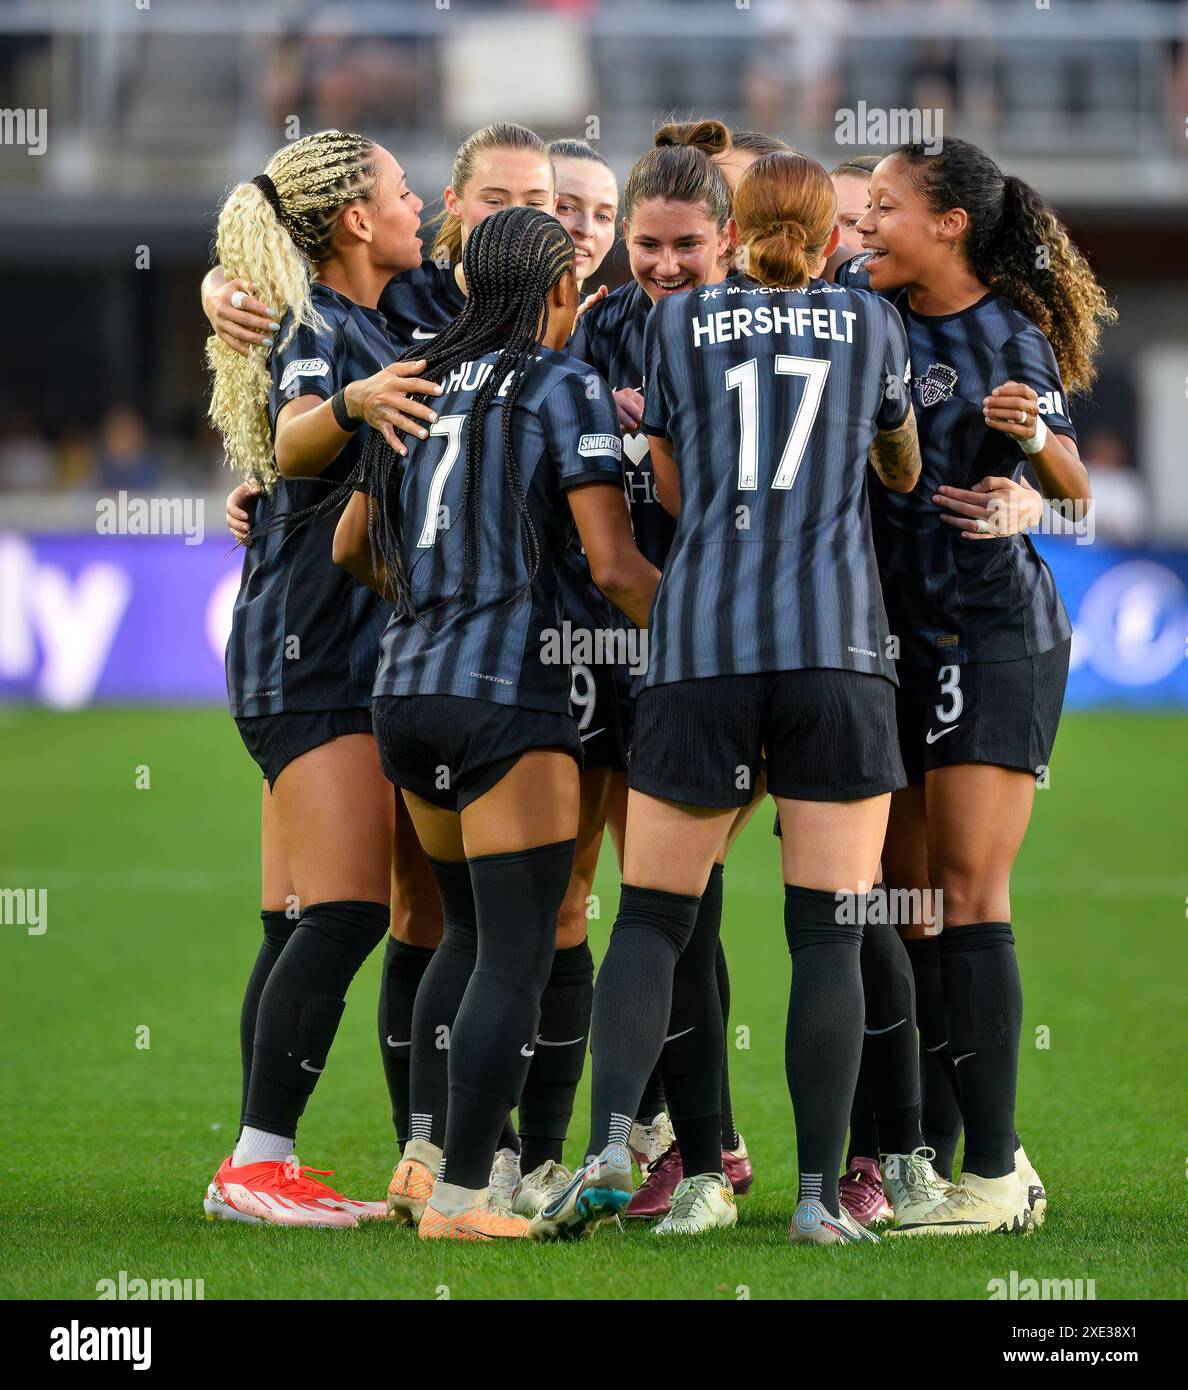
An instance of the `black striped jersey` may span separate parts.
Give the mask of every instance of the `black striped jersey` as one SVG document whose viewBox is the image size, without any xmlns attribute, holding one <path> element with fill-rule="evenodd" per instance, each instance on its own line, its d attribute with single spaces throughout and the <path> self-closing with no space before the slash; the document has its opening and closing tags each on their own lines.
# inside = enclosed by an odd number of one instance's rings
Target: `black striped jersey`
<svg viewBox="0 0 1188 1390">
<path fill-rule="evenodd" d="M 417 343 L 429 341 L 457 315 L 465 305 L 466 298 L 456 281 L 453 266 L 442 266 L 430 259 L 424 259 L 418 268 L 393 276 L 381 294 L 378 307 L 386 319 L 391 335 L 396 342 L 406 347 L 415 347 Z"/>
<path fill-rule="evenodd" d="M 394 338 L 405 344 L 431 339 L 454 319 L 467 300 L 455 281 L 453 267 L 442 268 L 427 258 L 418 269 L 395 276 L 385 288 L 379 303 Z M 560 576 L 567 618 L 574 627 L 593 631 L 618 627 L 625 622 L 593 582 L 579 540 L 574 530 L 569 551 L 560 561 Z"/>
<path fill-rule="evenodd" d="M 1036 325 L 1002 296 L 991 292 L 969 308 L 949 315 L 925 316 L 911 310 L 906 288 L 888 296 L 906 324 L 912 367 L 912 389 L 922 461 L 921 477 L 912 493 L 903 495 L 876 488 L 872 504 L 872 523 L 889 619 L 906 659 L 916 664 L 1011 660 L 1047 652 L 1071 635 L 1071 626 L 1050 571 L 1026 534 L 975 542 L 963 540 L 931 500 L 940 484 L 969 488 L 990 474 L 1019 479 L 1026 459 L 1014 438 L 985 426 L 982 399 L 1010 379 L 1030 385 L 1039 395 L 1039 408 L 1049 429 L 1075 439 L 1067 397 L 1050 343 Z M 865 252 L 839 268 L 838 283 L 865 286 Z"/>
<path fill-rule="evenodd" d="M 351 472 L 369 432 L 363 425 L 333 463 L 318 478 L 280 479 L 272 492 L 258 498 L 251 546 L 247 546 L 226 654 L 226 674 L 231 713 L 237 717 L 368 706 L 379 653 L 379 638 L 391 608 L 332 561 L 332 541 L 341 508 L 307 523 L 261 530 L 273 518 L 295 515 L 323 500 Z M 382 315 L 358 305 L 328 287 L 314 283 L 311 298 L 326 327 L 299 327 L 290 342 L 270 355 L 271 385 L 268 406 L 273 430 L 280 407 L 299 395 L 329 397 L 351 381 L 372 375 L 396 358 Z M 277 338 L 282 341 L 288 326 L 287 318 Z"/>
<path fill-rule="evenodd" d="M 375 696 L 449 694 L 546 711 L 569 712 L 570 667 L 550 654 L 558 651 L 563 618 L 559 567 L 573 524 L 565 494 L 571 487 L 596 481 L 622 487 L 621 443 L 613 400 L 603 382 L 600 390 L 588 390 L 588 368 L 566 355 L 541 347 L 511 411 L 510 436 L 531 521 L 539 546 L 539 563 L 531 583 L 521 523 L 502 460 L 505 380 L 486 413 L 478 511 L 480 528 L 475 594 L 462 596 L 465 525 L 462 504 L 470 409 L 477 389 L 498 365 L 497 352 L 459 367 L 442 382 L 445 391 L 434 403 L 439 416 L 426 441 L 411 440 L 399 498 L 402 550 L 417 615 L 395 614 L 384 633 Z"/>
<path fill-rule="evenodd" d="M 907 345 L 901 320 L 891 307 L 874 295 L 814 281 L 804 289 L 770 289 L 741 277 L 671 297 L 655 306 L 646 331 L 645 431 L 668 437 L 679 473 L 682 502 L 674 541 L 653 608 L 646 686 L 710 676 L 824 667 L 896 677 L 886 644 L 888 630 L 870 532 L 867 491 L 868 451 L 877 431 L 899 427 L 906 414 Z"/>
<path fill-rule="evenodd" d="M 642 390 L 644 333 L 653 302 L 634 278 L 583 313 L 567 348 L 571 355 L 589 364 L 615 391 L 627 388 Z M 642 430 L 624 435 L 624 465 L 625 489 L 638 548 L 653 565 L 662 570 L 671 545 L 676 525 L 657 500 L 646 433 Z"/>
</svg>

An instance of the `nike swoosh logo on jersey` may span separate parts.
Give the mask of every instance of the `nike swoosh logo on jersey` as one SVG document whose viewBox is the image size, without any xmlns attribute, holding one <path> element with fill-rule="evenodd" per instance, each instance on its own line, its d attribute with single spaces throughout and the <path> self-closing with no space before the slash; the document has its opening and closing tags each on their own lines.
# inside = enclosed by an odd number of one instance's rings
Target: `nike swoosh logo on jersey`
<svg viewBox="0 0 1188 1390">
<path fill-rule="evenodd" d="M 935 734 L 930 728 L 926 735 L 926 743 L 930 745 L 934 743 L 949 733 L 954 731 L 959 726 L 955 724 Z"/>
<path fill-rule="evenodd" d="M 390 1035 L 387 1036 L 387 1046 L 394 1048 L 411 1046 L 411 1040 L 403 1041 L 397 1041 L 392 1039 Z"/>
<path fill-rule="evenodd" d="M 580 735 L 580 741 L 584 742 L 605 730 L 604 727 Z"/>
<path fill-rule="evenodd" d="M 311 1066 L 307 1060 L 301 1060 L 300 1067 L 305 1070 L 319 1075 L 324 1069 Z"/>
<path fill-rule="evenodd" d="M 969 1052 L 953 1057 L 952 1060 L 955 1066 L 961 1062 L 975 1055 L 975 1052 Z"/>
<path fill-rule="evenodd" d="M 864 1028 L 864 1034 L 872 1036 L 888 1033 L 906 1022 L 906 1018 L 902 1018 L 895 1023 L 887 1027 L 876 1029 Z"/>
<path fill-rule="evenodd" d="M 437 332 L 428 332 L 418 329 L 414 329 L 411 335 L 414 340 L 428 340 L 437 337 Z"/>
<path fill-rule="evenodd" d="M 540 1037 L 536 1038 L 536 1046 L 559 1047 L 572 1046 L 584 1040 L 585 1034 L 579 1037 L 571 1040 L 558 1041 L 550 1040 L 546 1040 Z"/>
<path fill-rule="evenodd" d="M 664 1041 L 667 1042 L 675 1040 L 686 1035 L 694 1030 L 692 1026 L 673 1035 L 666 1036 Z"/>
</svg>

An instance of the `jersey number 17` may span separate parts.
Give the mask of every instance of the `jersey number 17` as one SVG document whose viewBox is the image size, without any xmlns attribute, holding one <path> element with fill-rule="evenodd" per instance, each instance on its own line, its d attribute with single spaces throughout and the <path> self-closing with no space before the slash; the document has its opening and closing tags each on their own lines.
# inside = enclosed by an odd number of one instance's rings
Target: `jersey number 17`
<svg viewBox="0 0 1188 1390">
<path fill-rule="evenodd" d="M 791 489 L 798 473 L 810 435 L 820 407 L 831 364 L 829 360 L 812 359 L 780 354 L 774 358 L 774 373 L 779 376 L 799 376 L 805 379 L 805 389 L 783 448 L 771 487 L 778 489 Z M 738 488 L 745 490 L 758 489 L 759 417 L 759 382 L 758 359 L 752 358 L 727 370 L 725 374 L 727 389 L 739 391 L 740 440 L 738 466 Z"/>
</svg>

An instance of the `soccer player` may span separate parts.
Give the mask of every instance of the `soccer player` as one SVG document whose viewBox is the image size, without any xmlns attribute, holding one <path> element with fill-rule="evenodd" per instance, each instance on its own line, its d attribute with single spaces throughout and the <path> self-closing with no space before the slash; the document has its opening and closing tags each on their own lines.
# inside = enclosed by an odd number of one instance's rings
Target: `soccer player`
<svg viewBox="0 0 1188 1390">
<path fill-rule="evenodd" d="M 840 270 L 839 283 L 864 285 L 893 297 L 907 325 L 924 468 L 921 485 L 910 498 L 875 494 L 871 514 L 892 631 L 901 639 L 898 734 L 910 786 L 895 797 L 882 862 L 888 884 L 940 893 L 944 932 L 911 940 L 922 1043 L 954 1076 L 966 1134 L 962 1183 L 949 1199 L 904 1230 L 931 1234 L 1023 1230 L 1043 1217 L 1047 1196 L 1017 1138 L 1014 1112 L 1022 1004 L 1009 892 L 1010 875 L 1056 735 L 1068 670 L 1071 627 L 1050 573 L 1006 505 L 966 499 L 974 491 L 1028 504 L 1018 477 L 1030 461 L 1045 497 L 1083 505 L 1091 498 L 1069 414 L 1068 393 L 1090 387 L 1101 326 L 1115 317 L 1089 266 L 1037 192 L 967 142 L 949 138 L 938 155 L 908 144 L 883 160 L 872 174 L 869 210 L 858 225 L 866 253 Z M 972 520 L 972 533 L 945 522 Z"/>
<path fill-rule="evenodd" d="M 233 277 L 252 284 L 281 315 L 272 351 L 238 351 L 214 336 L 207 346 L 214 377 L 211 411 L 233 466 L 264 489 L 258 503 L 260 527 L 246 556 L 227 651 L 228 692 L 240 735 L 264 775 L 262 821 L 264 941 L 248 984 L 241 1019 L 245 1095 L 238 1143 L 206 1190 L 208 1217 L 288 1225 L 352 1226 L 359 1218 L 384 1214 L 384 1204 L 354 1202 L 314 1179 L 292 1154 L 298 1121 L 325 1065 L 352 977 L 387 930 L 392 801 L 368 723 L 368 690 L 385 614 L 375 596 L 332 564 L 333 514 L 301 528 L 289 525 L 349 472 L 365 437 L 357 426 L 423 428 L 432 411 L 408 393 L 436 391 L 411 362 L 389 370 L 394 352 L 376 302 L 390 276 L 420 261 L 419 201 L 392 155 L 362 136 L 329 131 L 292 142 L 272 157 L 265 173 L 233 190 L 219 215 L 218 244 L 221 261 Z M 328 401 L 340 387 L 348 392 L 349 429 Z"/>
<path fill-rule="evenodd" d="M 633 279 L 582 314 L 569 351 L 594 367 L 613 387 L 624 438 L 626 486 L 637 543 L 651 562 L 662 569 L 672 541 L 674 522 L 657 499 L 646 437 L 639 427 L 643 409 L 643 339 L 653 305 L 682 290 L 723 282 L 731 266 L 729 188 L 710 155 L 729 147 L 729 133 L 720 121 L 664 126 L 656 133 L 656 146 L 635 164 L 625 184 L 623 228 Z M 677 976 L 674 1017 L 664 1063 L 672 1073 L 704 1064 L 704 1031 L 694 1035 L 680 1017 L 696 1007 L 702 977 L 693 969 L 703 940 L 713 943 L 724 1038 L 729 1009 L 729 977 L 719 937 L 725 841 L 705 892 L 695 947 Z M 638 1218 L 663 1217 L 682 1174 L 681 1155 L 664 1108 L 664 1091 L 657 1072 L 642 1093 L 629 1144 L 646 1176 L 627 1213 Z M 722 1059 L 721 1127 L 722 1162 L 739 1196 L 749 1190 L 754 1177 L 745 1143 L 734 1127 L 727 1058 Z M 617 779 L 609 824 L 622 863 L 626 807 L 626 778 Z M 739 833 L 750 811 L 743 811 L 731 828 L 730 841 Z M 624 680 L 625 717 L 630 724 L 630 680 Z"/>
<path fill-rule="evenodd" d="M 519 1135 L 509 1121 L 505 1128 L 491 1174 L 490 1207 L 498 1214 L 532 1214 L 567 1183 L 571 1175 L 561 1162 L 563 1145 L 585 1059 L 593 985 L 593 960 L 588 941 L 586 906 L 595 873 L 608 801 L 610 774 L 625 767 L 625 750 L 616 690 L 597 667 L 578 666 L 572 673 L 571 705 L 586 754 L 581 775 L 581 806 L 573 871 L 558 920 L 554 964 L 541 1001 L 542 1029 L 518 1106 Z M 432 259 L 411 275 L 395 278 L 381 303 L 410 342 L 429 340 L 455 317 L 466 298 L 461 253 L 473 229 L 505 205 L 542 208 L 540 188 L 554 189 L 551 151 L 534 132 L 518 125 L 497 125 L 482 129 L 464 141 L 457 156 Z M 413 1018 L 415 1067 L 411 1101 L 418 1141 L 393 1179 L 392 1202 L 398 1213 L 418 1221 L 438 1164 L 445 1129 L 448 1087 L 446 1051 L 429 1043 L 451 1028 L 474 963 L 472 937 L 447 931 L 446 947 L 425 977 Z M 612 225 L 618 189 L 608 168 L 589 150 L 589 159 L 571 154 L 564 163 L 568 227 L 585 276 L 595 272 L 609 246 L 599 219 L 610 202 Z M 562 554 L 560 573 L 566 621 L 574 628 L 594 630 L 615 625 L 605 597 L 594 584 L 577 543 Z M 589 213 L 593 231 L 584 228 Z"/>
<path fill-rule="evenodd" d="M 348 506 L 336 537 L 335 558 L 397 603 L 384 637 L 373 712 L 386 772 L 401 789 L 440 886 L 448 933 L 464 925 L 475 935 L 477 956 L 450 1034 L 448 1107 L 440 1167 L 419 1219 L 420 1238 L 485 1240 L 528 1236 L 528 1220 L 491 1211 L 487 1201 L 490 1170 L 507 1113 L 518 1102 L 538 1038 L 541 996 L 553 966 L 557 917 L 571 874 L 579 811 L 580 734 L 569 709 L 569 667 L 547 660 L 545 642 L 562 618 L 558 567 L 572 514 L 596 583 L 633 621 L 644 626 L 659 574 L 636 550 L 622 489 L 621 447 L 610 390 L 563 352 L 579 306 L 573 242 L 556 219 L 532 208 L 509 208 L 483 220 L 469 233 L 464 250 L 466 306 L 429 347 L 427 373 L 445 384 L 429 446 L 412 445 L 408 465 L 373 444 L 358 482 L 376 499 L 371 513 L 361 493 Z M 403 1164 L 423 1161 L 420 1140 L 414 1133 Z M 414 1027 L 414 1088 L 420 1037 Z"/>
<path fill-rule="evenodd" d="M 622 901 L 595 990 L 590 1158 L 565 1193 L 536 1219 L 541 1237 L 592 1229 L 631 1200 L 626 1137 L 648 1066 L 664 1049 L 674 969 L 695 933 L 702 894 L 737 808 L 748 803 L 762 757 L 781 818 L 786 932 L 794 963 L 786 1045 L 787 1074 L 795 1112 L 800 1188 L 789 1239 L 820 1244 L 873 1241 L 839 1206 L 836 1182 L 864 1031 L 859 922 L 876 872 L 892 790 L 904 782 L 894 736 L 894 667 L 885 654 L 888 632 L 869 529 L 867 459 L 888 488 L 910 491 L 920 471 L 913 417 L 904 386 L 908 354 L 902 323 L 878 298 L 813 282 L 837 241 L 835 197 L 825 169 L 804 156 L 776 152 L 757 161 L 740 181 L 733 216 L 750 274 L 658 302 L 645 329 L 645 421 L 661 496 L 679 520 L 652 615 L 651 658 L 635 716 Z M 679 1108 L 669 1090 L 685 1175 L 656 1234 L 689 1234 L 734 1224 L 737 1217 L 708 1090 Z M 697 1028 L 712 1023 L 713 1009 L 701 1008 Z M 712 951 L 699 967 L 712 979 Z"/>
<path fill-rule="evenodd" d="M 556 200 L 555 215 L 567 229 L 574 242 L 579 289 L 583 290 L 598 270 L 614 243 L 619 195 L 617 180 L 608 162 L 584 140 L 561 139 L 550 142 L 549 149 L 556 176 Z"/>
</svg>

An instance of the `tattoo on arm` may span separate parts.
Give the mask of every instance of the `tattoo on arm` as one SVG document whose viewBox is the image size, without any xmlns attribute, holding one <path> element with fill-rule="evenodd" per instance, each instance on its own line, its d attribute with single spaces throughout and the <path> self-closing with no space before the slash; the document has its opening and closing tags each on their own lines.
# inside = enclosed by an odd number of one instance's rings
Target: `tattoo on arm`
<svg viewBox="0 0 1188 1390">
<path fill-rule="evenodd" d="M 903 492 L 910 491 L 918 478 L 921 466 L 914 411 L 910 411 L 902 425 L 896 429 L 877 432 L 870 451 L 870 461 L 882 482 L 893 490 Z"/>
</svg>

